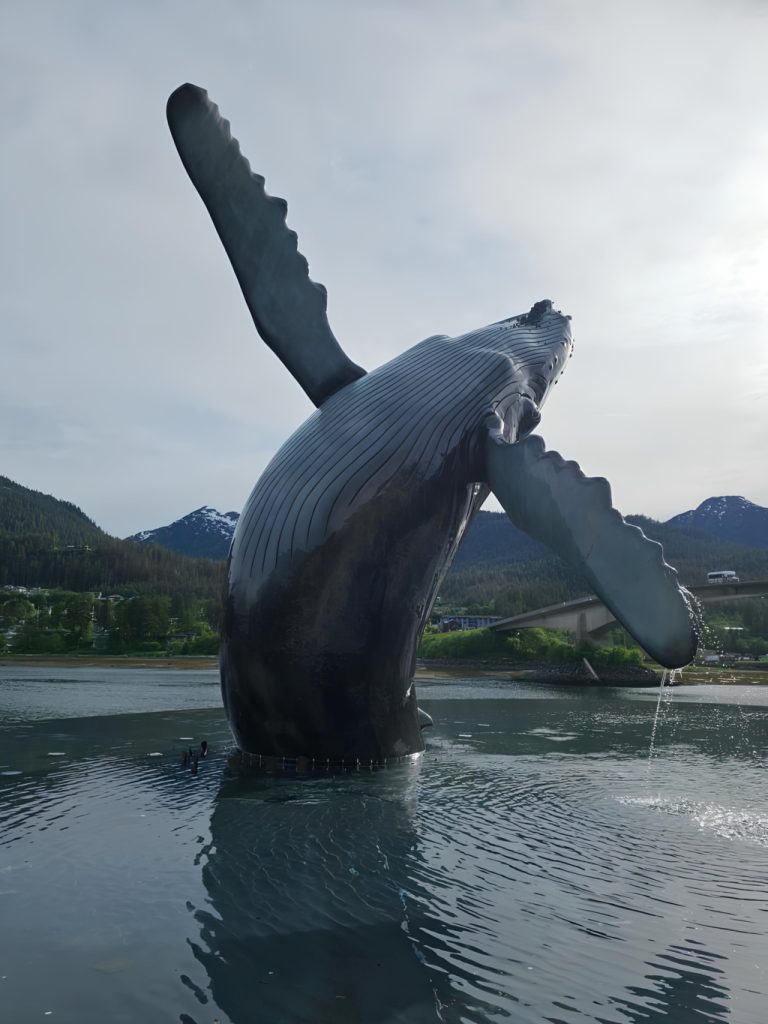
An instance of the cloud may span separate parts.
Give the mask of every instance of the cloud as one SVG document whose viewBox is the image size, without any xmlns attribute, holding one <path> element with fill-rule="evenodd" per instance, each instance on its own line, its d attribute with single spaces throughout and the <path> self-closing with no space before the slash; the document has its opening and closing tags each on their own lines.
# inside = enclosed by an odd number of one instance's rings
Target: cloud
<svg viewBox="0 0 768 1024">
<path fill-rule="evenodd" d="M 714 493 L 739 492 L 768 505 L 768 480 L 762 468 L 768 435 L 765 275 L 768 270 L 768 131 L 765 120 L 767 22 L 760 5 L 700 3 L 626 5 L 608 2 L 361 4 L 332 0 L 206 5 L 198 2 L 121 5 L 74 1 L 67 4 L 4 4 L 1 19 L 5 153 L 0 178 L 4 241 L 0 258 L 0 305 L 4 323 L 0 395 L 0 473 L 78 502 L 107 529 L 122 535 L 167 521 L 198 505 L 239 508 L 269 457 L 312 407 L 257 336 L 217 238 L 173 150 L 164 120 L 164 98 L 182 80 L 207 86 L 272 194 L 284 196 L 314 278 L 328 286 L 331 325 L 352 358 L 371 368 L 430 333 L 458 333 L 525 309 L 546 295 L 574 316 L 576 355 L 545 409 L 541 431 L 550 443 L 612 481 L 618 506 L 666 517 Z"/>
</svg>

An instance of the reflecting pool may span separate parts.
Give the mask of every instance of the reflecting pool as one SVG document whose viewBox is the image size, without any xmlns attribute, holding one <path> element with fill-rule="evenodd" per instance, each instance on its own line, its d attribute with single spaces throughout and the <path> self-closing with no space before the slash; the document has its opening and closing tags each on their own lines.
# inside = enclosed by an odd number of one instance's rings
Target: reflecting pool
<svg viewBox="0 0 768 1024">
<path fill-rule="evenodd" d="M 213 672 L 2 669 L 0 673 L 0 1005 L 8 1021 L 121 1022 L 372 1024 L 446 1022 L 765 1022 L 768 991 L 768 809 L 765 799 L 768 690 L 750 686 L 680 688 L 661 706 L 652 759 L 648 757 L 658 690 L 571 689 L 490 679 L 420 682 L 420 703 L 435 719 L 425 756 L 414 766 L 310 778 L 238 776 L 228 764 L 230 741 Z M 212 748 L 193 775 L 181 753 L 204 738 Z"/>
</svg>

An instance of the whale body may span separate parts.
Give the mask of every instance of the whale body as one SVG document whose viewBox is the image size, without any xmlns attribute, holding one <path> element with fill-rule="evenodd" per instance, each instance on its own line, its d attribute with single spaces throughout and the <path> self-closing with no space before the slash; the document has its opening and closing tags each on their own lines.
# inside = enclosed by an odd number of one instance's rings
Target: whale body
<svg viewBox="0 0 768 1024">
<path fill-rule="evenodd" d="M 383 763 L 423 750 L 413 677 L 416 649 L 439 587 L 471 518 L 492 490 L 513 522 L 576 566 L 627 629 L 658 661 L 673 668 L 691 661 L 697 642 L 687 595 L 660 549 L 613 510 L 607 481 L 588 478 L 531 434 L 550 389 L 561 375 L 572 352 L 570 320 L 544 299 L 525 312 L 456 338 L 434 335 L 369 374 L 346 357 L 327 324 L 325 290 L 309 279 L 307 265 L 285 223 L 286 203 L 267 195 L 262 177 L 254 174 L 205 91 L 186 84 L 168 99 L 168 121 L 182 161 L 207 207 L 234 268 L 258 331 L 319 406 L 275 455 L 251 493 L 237 525 L 228 562 L 221 658 L 222 695 L 230 724 L 241 749 L 250 754 L 338 764 Z"/>
</svg>

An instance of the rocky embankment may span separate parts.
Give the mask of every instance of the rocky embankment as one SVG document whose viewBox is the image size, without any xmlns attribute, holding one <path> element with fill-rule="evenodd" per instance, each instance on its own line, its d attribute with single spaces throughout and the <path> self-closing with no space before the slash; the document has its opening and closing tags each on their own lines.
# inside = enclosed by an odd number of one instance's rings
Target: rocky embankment
<svg viewBox="0 0 768 1024">
<path fill-rule="evenodd" d="M 535 662 L 491 662 L 454 659 L 429 660 L 418 659 L 416 677 L 428 677 L 432 673 L 453 676 L 509 676 L 527 681 L 554 684 L 604 686 L 659 686 L 662 673 L 640 666 L 594 666 L 591 671 L 582 659 L 568 663 Z"/>
<path fill-rule="evenodd" d="M 589 667 L 582 662 L 559 665 L 541 665 L 521 673 L 518 677 L 527 680 L 561 684 L 617 687 L 626 686 L 659 686 L 662 678 L 661 673 L 641 666 L 605 666 Z"/>
</svg>

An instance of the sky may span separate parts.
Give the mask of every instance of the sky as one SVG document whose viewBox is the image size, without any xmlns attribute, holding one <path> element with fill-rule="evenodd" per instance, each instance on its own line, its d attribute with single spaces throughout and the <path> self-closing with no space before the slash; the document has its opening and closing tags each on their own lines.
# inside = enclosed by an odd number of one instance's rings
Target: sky
<svg viewBox="0 0 768 1024">
<path fill-rule="evenodd" d="M 0 74 L 3 144 L 0 166 L 0 475 L 76 503 L 106 531 L 121 536 L 166 524 L 203 505 L 239 510 L 269 459 L 314 407 L 255 331 L 223 249 L 175 151 L 165 121 L 165 100 L 174 87 L 189 80 L 208 89 L 271 195 L 283 196 L 313 279 L 327 286 L 331 327 L 350 358 L 370 370 L 431 334 L 456 335 L 520 312 L 545 297 L 573 317 L 575 356 L 546 403 L 539 432 L 550 447 L 611 481 L 616 508 L 664 520 L 718 494 L 739 494 L 768 506 L 768 3 L 712 0 L 519 0 L 222 0 L 216 4 L 185 0 L 4 0 L 0 7 Z"/>
</svg>

